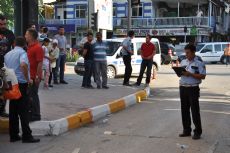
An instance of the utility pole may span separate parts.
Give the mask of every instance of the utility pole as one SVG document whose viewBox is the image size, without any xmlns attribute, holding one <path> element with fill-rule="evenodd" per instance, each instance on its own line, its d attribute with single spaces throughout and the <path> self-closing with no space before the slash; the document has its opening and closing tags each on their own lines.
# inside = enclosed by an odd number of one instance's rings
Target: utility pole
<svg viewBox="0 0 230 153">
<path fill-rule="evenodd" d="M 131 12 L 132 14 L 131 9 L 131 0 L 128 0 L 128 19 L 127 32 L 131 30 Z"/>
<path fill-rule="evenodd" d="M 16 36 L 20 36 L 24 34 L 23 33 L 22 31 L 23 31 L 22 27 L 23 29 L 23 17 L 22 10 L 23 10 L 22 6 L 23 0 L 14 0 L 14 12 L 15 10 L 14 17 L 15 33 Z"/>
</svg>

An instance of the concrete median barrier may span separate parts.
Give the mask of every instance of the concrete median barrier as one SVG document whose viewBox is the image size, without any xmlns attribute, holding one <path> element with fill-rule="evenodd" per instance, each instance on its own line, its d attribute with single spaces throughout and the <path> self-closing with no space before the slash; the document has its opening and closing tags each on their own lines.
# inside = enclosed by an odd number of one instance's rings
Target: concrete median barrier
<svg viewBox="0 0 230 153">
<path fill-rule="evenodd" d="M 30 125 L 34 135 L 55 136 L 59 135 L 73 129 L 76 129 L 80 127 L 98 120 L 105 117 L 110 114 L 123 110 L 144 100 L 150 95 L 150 88 L 148 87 L 135 93 L 114 101 L 110 102 L 107 104 L 101 105 L 91 108 L 88 109 L 57 120 L 51 121 L 40 121 L 31 123 Z M 4 133 L 8 132 L 9 127 L 9 123 L 8 119 L 0 119 L 0 132 Z"/>
</svg>

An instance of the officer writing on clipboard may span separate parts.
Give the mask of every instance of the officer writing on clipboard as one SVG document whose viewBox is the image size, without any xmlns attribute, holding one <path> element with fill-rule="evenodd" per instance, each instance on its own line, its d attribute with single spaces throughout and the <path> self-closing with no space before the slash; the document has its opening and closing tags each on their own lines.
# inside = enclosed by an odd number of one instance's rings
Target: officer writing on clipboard
<svg viewBox="0 0 230 153">
<path fill-rule="evenodd" d="M 193 122 L 195 127 L 194 132 L 194 134 L 192 138 L 195 140 L 200 139 L 202 133 L 202 129 L 199 103 L 200 91 L 199 84 L 201 84 L 202 80 L 204 80 L 206 76 L 206 71 L 205 64 L 195 55 L 196 49 L 195 45 L 189 44 L 185 47 L 186 59 L 182 60 L 180 66 L 185 68 L 186 70 L 187 71 L 183 72 L 180 80 L 180 89 L 181 109 L 182 119 L 183 129 L 183 133 L 178 136 L 181 137 L 186 137 L 191 136 L 191 123 L 190 110 L 191 110 Z"/>
</svg>

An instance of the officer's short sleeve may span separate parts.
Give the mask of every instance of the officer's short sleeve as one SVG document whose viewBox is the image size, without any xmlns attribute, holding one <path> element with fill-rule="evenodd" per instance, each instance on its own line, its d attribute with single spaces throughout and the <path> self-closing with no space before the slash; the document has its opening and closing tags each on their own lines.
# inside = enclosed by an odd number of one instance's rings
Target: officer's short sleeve
<svg viewBox="0 0 230 153">
<path fill-rule="evenodd" d="M 205 75 L 206 75 L 206 67 L 204 62 L 200 62 L 199 65 L 199 73 Z"/>
<path fill-rule="evenodd" d="M 122 46 L 128 47 L 128 42 L 126 38 L 122 43 Z"/>
<path fill-rule="evenodd" d="M 25 53 L 21 55 L 20 58 L 20 64 L 24 63 L 28 65 L 29 61 L 28 63 L 28 58 L 26 53 Z"/>
</svg>

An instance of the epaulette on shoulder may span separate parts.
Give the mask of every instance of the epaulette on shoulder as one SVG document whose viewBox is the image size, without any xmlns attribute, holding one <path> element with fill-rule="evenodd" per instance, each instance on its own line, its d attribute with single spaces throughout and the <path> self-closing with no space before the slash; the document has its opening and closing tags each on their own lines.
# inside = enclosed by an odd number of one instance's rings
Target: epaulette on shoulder
<svg viewBox="0 0 230 153">
<path fill-rule="evenodd" d="M 196 56 L 198 61 L 203 62 L 202 58 L 200 56 Z"/>
</svg>

